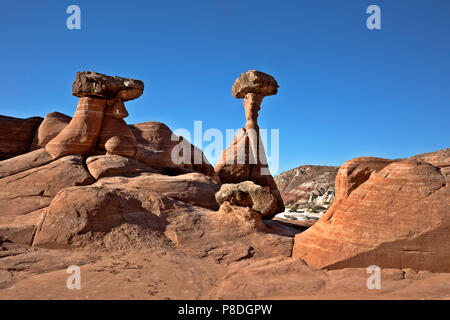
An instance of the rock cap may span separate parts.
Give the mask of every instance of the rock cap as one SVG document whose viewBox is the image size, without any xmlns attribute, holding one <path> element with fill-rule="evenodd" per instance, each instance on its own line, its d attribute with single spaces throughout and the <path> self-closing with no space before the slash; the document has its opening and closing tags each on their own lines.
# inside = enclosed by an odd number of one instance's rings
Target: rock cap
<svg viewBox="0 0 450 320">
<path fill-rule="evenodd" d="M 110 99 L 118 98 L 124 101 L 127 101 L 135 99 L 142 95 L 144 88 L 144 83 L 139 80 L 132 79 L 115 76 L 110 76 L 92 71 L 84 71 L 82 72 L 77 72 L 75 80 L 73 84 L 72 91 L 73 95 L 79 97 L 92 97 L 92 96 L 101 98 Z"/>
<path fill-rule="evenodd" d="M 232 88 L 232 93 L 234 97 L 239 98 L 244 98 L 247 93 L 254 93 L 259 94 L 263 96 L 276 95 L 279 86 L 276 80 L 271 76 L 265 73 L 255 70 L 249 70 L 248 72 L 242 73 L 238 79 L 237 78 Z"/>
</svg>

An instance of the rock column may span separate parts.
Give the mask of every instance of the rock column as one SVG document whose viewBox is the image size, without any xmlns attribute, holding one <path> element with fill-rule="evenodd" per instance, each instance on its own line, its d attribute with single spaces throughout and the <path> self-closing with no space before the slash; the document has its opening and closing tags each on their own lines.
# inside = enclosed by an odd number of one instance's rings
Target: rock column
<svg viewBox="0 0 450 320">
<path fill-rule="evenodd" d="M 246 119 L 245 127 L 239 131 L 231 145 L 226 148 L 223 152 L 220 160 L 215 167 L 215 171 L 218 173 L 221 183 L 239 183 L 245 181 L 252 181 L 261 186 L 269 186 L 271 191 L 277 199 L 278 206 L 277 212 L 284 212 L 284 205 L 277 187 L 269 170 L 265 152 L 263 145 L 261 141 L 258 123 L 258 114 L 262 101 L 265 96 L 274 95 L 277 93 L 278 85 L 275 79 L 269 75 L 255 70 L 251 70 L 246 73 L 243 73 L 235 82 L 232 89 L 233 96 L 237 98 L 243 99 Z"/>
</svg>

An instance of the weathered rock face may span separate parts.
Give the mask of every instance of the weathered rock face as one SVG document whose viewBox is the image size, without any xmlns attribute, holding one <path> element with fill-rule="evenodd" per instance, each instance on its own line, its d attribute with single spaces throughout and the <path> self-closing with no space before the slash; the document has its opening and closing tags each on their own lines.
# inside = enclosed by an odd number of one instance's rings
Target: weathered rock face
<svg viewBox="0 0 450 320">
<path fill-rule="evenodd" d="M 37 167 L 45 165 L 53 161 L 53 158 L 46 152 L 45 147 L 41 149 L 26 153 L 22 155 L 11 158 L 6 160 L 0 161 L 0 178 L 2 178 L 21 172 Z"/>
<path fill-rule="evenodd" d="M 130 176 L 138 174 L 144 172 L 151 172 L 156 173 L 155 170 L 144 165 L 141 162 L 125 157 L 113 155 L 102 155 L 98 156 L 94 156 L 90 157 L 86 160 L 86 164 L 90 173 L 95 179 L 99 179 L 104 177 L 121 176 Z"/>
<path fill-rule="evenodd" d="M 314 268 L 336 269 L 350 267 L 367 267 L 373 264 L 381 267 L 410 268 L 417 270 L 431 270 L 437 272 L 450 272 L 450 198 L 449 179 L 442 174 L 441 169 L 428 163 L 411 160 L 394 161 L 376 158 L 357 158 L 348 162 L 341 167 L 336 179 L 336 200 L 325 215 L 309 229 L 296 237 L 293 256 L 301 258 Z"/>
<path fill-rule="evenodd" d="M 215 196 L 218 203 L 221 204 L 227 201 L 228 202 L 235 205 L 251 208 L 261 214 L 264 219 L 269 219 L 275 216 L 278 208 L 277 199 L 270 190 L 269 186 L 263 187 L 255 184 L 251 181 L 247 181 L 237 184 L 223 184 Z"/>
<path fill-rule="evenodd" d="M 45 147 L 47 143 L 57 136 L 70 122 L 72 118 L 64 114 L 57 112 L 53 112 L 46 115 L 46 116 L 40 125 L 34 136 L 34 138 L 30 148 L 31 151 Z"/>
<path fill-rule="evenodd" d="M 46 150 L 54 159 L 69 155 L 85 155 L 94 153 L 100 131 L 102 126 L 107 100 L 89 97 L 79 98 L 77 109 L 70 123 L 54 138 L 45 146 Z"/>
<path fill-rule="evenodd" d="M 135 137 L 123 118 L 127 116 L 128 114 L 121 100 L 109 100 L 105 116 L 99 136 L 97 147 L 100 150 L 106 150 L 110 154 L 120 155 L 131 158 L 135 157 L 137 150 L 137 143 Z"/>
<path fill-rule="evenodd" d="M 179 201 L 179 206 L 183 206 L 181 202 L 192 205 L 212 209 L 218 209 L 214 196 L 219 187 L 211 178 L 198 173 L 194 173 L 173 177 L 151 173 L 146 173 L 133 177 L 117 177 L 103 178 L 91 186 L 67 188 L 62 191 L 54 198 L 36 235 L 34 245 L 67 245 L 75 235 L 80 235 L 89 232 L 106 232 L 123 223 L 133 221 L 137 224 L 149 220 L 163 224 L 164 218 L 157 218 L 161 210 L 165 210 L 171 206 L 173 202 Z"/>
<path fill-rule="evenodd" d="M 7 215 L 14 216 L 28 213 L 39 209 L 48 206 L 52 199 L 56 194 L 60 190 L 70 186 L 85 185 L 95 182 L 83 166 L 83 159 L 79 156 L 68 156 L 52 162 L 46 165 L 34 168 L 11 175 L 0 179 L 0 206 L 2 209 L 0 215 Z"/>
<path fill-rule="evenodd" d="M 17 244 L 26 245 L 31 245 L 37 227 L 41 221 L 44 210 L 43 208 L 24 214 L 12 216 L 10 215 L 0 215 L 0 238 L 2 237 L 11 241 Z"/>
<path fill-rule="evenodd" d="M 271 76 L 265 73 L 255 70 L 250 70 L 246 73 L 242 73 L 238 79 L 237 78 L 232 88 L 232 93 L 234 97 L 239 98 L 243 98 L 249 93 L 253 93 L 265 96 L 273 95 L 277 94 L 278 84 L 275 79 Z"/>
<path fill-rule="evenodd" d="M 135 99 L 142 95 L 144 88 L 144 84 L 142 81 L 114 76 L 109 76 L 94 72 L 86 71 L 84 72 L 77 72 L 75 82 L 74 80 L 72 91 L 73 95 L 79 97 L 97 97 L 107 99 L 112 99 L 117 98 L 123 101 L 126 101 Z"/>
<path fill-rule="evenodd" d="M 197 148 L 181 137 L 174 135 L 172 131 L 163 123 L 150 121 L 129 126 L 136 139 L 138 148 L 135 158 L 146 165 L 155 169 L 163 173 L 174 167 L 180 167 L 199 172 L 212 177 L 217 182 L 219 181 L 213 167 L 208 161 L 201 150 Z M 174 158 L 181 161 L 173 162 L 172 152 L 176 153 L 177 149 L 181 152 Z M 184 156 L 183 152 L 189 150 L 189 154 Z M 197 158 L 201 161 L 194 161 L 197 153 Z M 182 145 L 184 148 L 177 148 Z"/>
<path fill-rule="evenodd" d="M 435 152 L 426 153 L 417 155 L 412 157 L 411 159 L 419 161 L 424 161 L 429 163 L 435 166 L 440 168 L 441 172 L 446 178 L 447 180 L 450 173 L 450 148 L 446 148 Z"/>
<path fill-rule="evenodd" d="M 292 169 L 274 177 L 275 182 L 281 194 L 281 196 L 286 206 L 300 205 L 323 206 L 327 208 L 333 202 L 335 191 L 334 183 L 339 167 L 331 166 L 314 166 L 306 165 Z"/>
<path fill-rule="evenodd" d="M 3 116 L 0 116 L 0 160 L 8 159 L 29 151 L 29 149 L 36 131 L 43 119 L 39 117 L 35 117 L 26 119 L 21 119 Z"/>
<path fill-rule="evenodd" d="M 385 167 L 393 162 L 392 160 L 372 157 L 360 157 L 348 161 L 342 165 L 337 174 L 335 183 L 336 193 L 336 202 L 347 199 L 351 192 L 368 180 L 373 172 L 377 173 Z"/>
</svg>

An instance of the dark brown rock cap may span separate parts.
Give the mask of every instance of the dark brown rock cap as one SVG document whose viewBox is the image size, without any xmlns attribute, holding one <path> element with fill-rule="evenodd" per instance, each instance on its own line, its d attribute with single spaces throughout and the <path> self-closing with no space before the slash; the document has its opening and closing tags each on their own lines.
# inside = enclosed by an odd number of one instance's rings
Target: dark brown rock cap
<svg viewBox="0 0 450 320">
<path fill-rule="evenodd" d="M 279 86 L 276 80 L 271 76 L 265 73 L 255 70 L 249 70 L 248 72 L 242 73 L 238 79 L 237 78 L 232 88 L 232 93 L 234 97 L 239 98 L 244 98 L 247 93 L 255 93 L 264 96 L 276 95 Z"/>
<path fill-rule="evenodd" d="M 73 95 L 79 97 L 98 97 L 108 99 L 120 98 L 123 101 L 127 101 L 135 99 L 142 95 L 144 88 L 144 83 L 139 80 L 132 79 L 115 76 L 110 76 L 92 71 L 84 71 L 82 72 L 77 72 L 75 80 L 73 84 L 72 91 Z"/>
</svg>

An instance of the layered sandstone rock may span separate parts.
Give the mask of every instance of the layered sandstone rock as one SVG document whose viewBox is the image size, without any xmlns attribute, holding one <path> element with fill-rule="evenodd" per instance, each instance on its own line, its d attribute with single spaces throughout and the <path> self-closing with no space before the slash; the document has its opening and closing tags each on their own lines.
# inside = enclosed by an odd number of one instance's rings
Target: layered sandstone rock
<svg viewBox="0 0 450 320">
<path fill-rule="evenodd" d="M 438 272 L 450 272 L 450 198 L 449 179 L 443 175 L 440 167 L 436 167 L 426 162 L 411 160 L 394 161 L 376 158 L 357 158 L 348 162 L 341 167 L 336 179 L 336 200 L 323 217 L 309 229 L 296 237 L 293 256 L 303 259 L 310 265 L 316 268 L 336 269 L 350 267 L 366 267 L 373 265 L 396 268 L 411 268 L 417 270 L 430 270 Z"/>
<path fill-rule="evenodd" d="M 46 115 L 46 116 L 40 125 L 34 136 L 33 141 L 30 148 L 31 151 L 45 147 L 47 143 L 57 136 L 70 122 L 72 118 L 64 114 L 57 112 L 53 112 Z"/>
<path fill-rule="evenodd" d="M 16 157 L 1 161 L 0 162 L 0 179 L 14 174 L 45 165 L 53 161 L 53 158 L 46 152 L 45 147 Z"/>
<path fill-rule="evenodd" d="M 61 190 L 67 187 L 72 186 L 91 184 L 94 180 L 84 167 L 83 160 L 80 156 L 67 156 L 42 166 L 23 171 L 0 179 L 0 205 L 2 209 L 1 216 L 14 216 L 28 213 L 39 209 L 48 206 L 54 196 Z"/>
<path fill-rule="evenodd" d="M 258 71 L 251 70 L 239 77 L 233 86 L 233 95 L 238 98 L 244 98 L 244 104 L 246 119 L 246 123 L 245 127 L 238 131 L 234 140 L 223 152 L 220 159 L 215 168 L 221 183 L 239 183 L 245 181 L 252 181 L 261 186 L 268 186 L 277 199 L 278 208 L 277 212 L 284 212 L 284 204 L 280 194 L 268 167 L 268 164 L 264 147 L 261 141 L 257 120 L 261 102 L 265 96 L 276 94 L 278 85 L 273 77 Z"/>
<path fill-rule="evenodd" d="M 0 116 L 0 160 L 8 159 L 29 151 L 29 149 L 36 131 L 43 119 L 39 117 L 35 117 L 26 119 L 22 119 L 4 116 Z"/>
<path fill-rule="evenodd" d="M 54 159 L 69 155 L 85 155 L 94 153 L 100 131 L 102 126 L 107 100 L 89 97 L 84 97 L 79 99 L 77 109 L 71 121 L 57 136 L 47 143 L 45 147 L 47 151 Z"/>
<path fill-rule="evenodd" d="M 275 216 L 278 208 L 277 203 L 277 199 L 270 190 L 269 186 L 263 187 L 255 184 L 251 181 L 246 181 L 238 184 L 223 184 L 220 189 L 215 195 L 216 199 L 219 204 L 226 202 L 236 205 L 251 208 L 261 214 L 264 219 L 269 219 Z"/>
<path fill-rule="evenodd" d="M 123 119 L 129 115 L 123 102 L 137 98 L 143 93 L 144 87 L 143 82 L 138 80 L 109 76 L 93 72 L 78 72 L 73 85 L 73 94 L 80 98 L 76 112 L 69 124 L 54 138 L 45 145 L 48 152 L 54 159 L 71 154 L 86 155 L 95 153 L 96 150 L 105 151 L 109 154 L 125 156 L 131 158 L 135 156 L 137 151 L 136 139 Z"/>
<path fill-rule="evenodd" d="M 114 227 L 126 222 L 133 221 L 140 224 L 139 219 L 145 219 L 158 213 L 171 203 L 178 200 L 188 204 L 211 209 L 218 209 L 214 196 L 219 187 L 210 177 L 197 173 L 192 173 L 174 177 L 151 173 L 144 173 L 134 177 L 122 177 L 118 176 L 101 179 L 92 186 L 67 188 L 60 192 L 46 211 L 44 220 L 39 228 L 34 241 L 34 245 L 65 245 L 71 243 L 71 239 L 76 235 L 80 235 L 89 232 L 108 232 Z M 158 218 L 162 223 L 164 219 Z"/>
<path fill-rule="evenodd" d="M 138 174 L 144 172 L 151 172 L 156 173 L 155 170 L 133 159 L 125 157 L 113 155 L 100 155 L 98 156 L 94 156 L 87 158 L 86 163 L 88 169 L 91 175 L 97 180 L 101 178 L 107 177 L 118 176 L 130 176 Z"/>
<path fill-rule="evenodd" d="M 175 172 L 179 170 L 173 168 L 183 168 L 202 173 L 211 177 L 217 182 L 219 181 L 218 177 L 213 168 L 206 158 L 201 150 L 192 145 L 182 137 L 176 135 L 164 124 L 160 122 L 149 121 L 142 123 L 130 125 L 130 129 L 136 138 L 138 149 L 137 153 L 135 157 L 138 161 L 163 173 Z"/>
<path fill-rule="evenodd" d="M 106 150 L 108 154 L 125 156 L 126 157 L 132 158 L 136 155 L 137 149 L 137 143 L 134 135 L 124 120 L 122 119 L 129 115 L 128 114 L 122 101 L 117 99 L 108 101 L 108 104 L 102 126 L 99 136 L 97 146 L 98 150 Z"/>
</svg>

